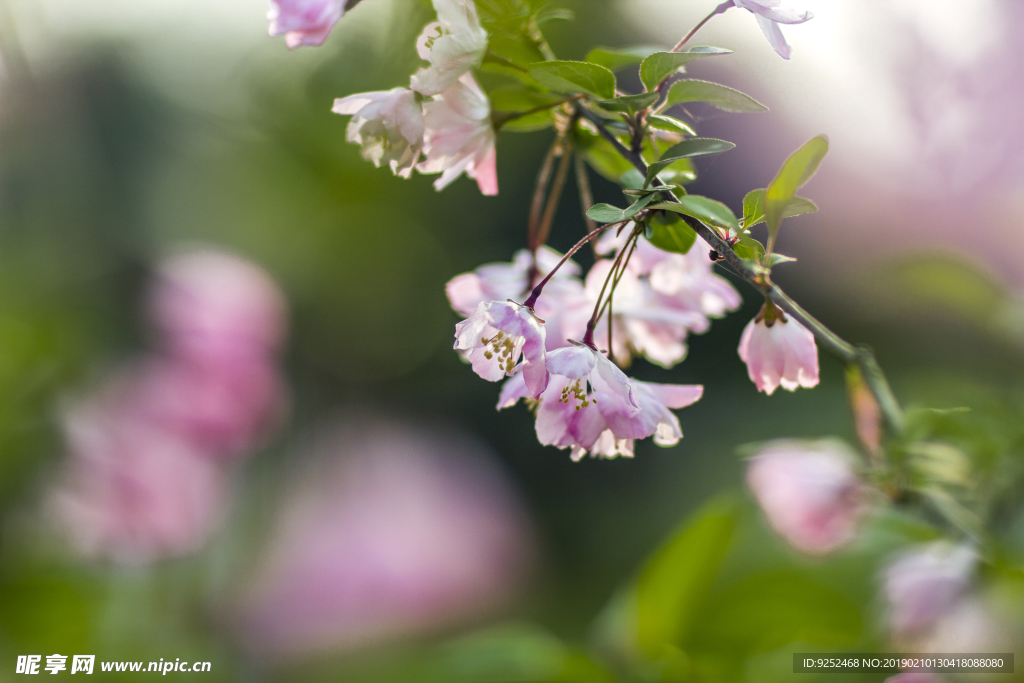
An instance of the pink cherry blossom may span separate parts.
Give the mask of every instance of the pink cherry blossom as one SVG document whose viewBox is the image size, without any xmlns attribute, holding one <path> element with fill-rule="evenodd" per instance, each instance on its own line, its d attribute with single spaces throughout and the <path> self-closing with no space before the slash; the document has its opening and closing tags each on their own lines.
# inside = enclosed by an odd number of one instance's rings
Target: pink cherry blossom
<svg viewBox="0 0 1024 683">
<path fill-rule="evenodd" d="M 886 678 L 883 683 L 942 683 L 942 679 L 936 675 L 928 672 L 905 672 Z"/>
<path fill-rule="evenodd" d="M 302 459 L 311 465 L 289 487 L 267 543 L 243 589 L 236 621 L 244 643 L 257 655 L 270 657 L 359 647 L 479 618 L 505 603 L 519 585 L 535 554 L 525 511 L 487 447 L 454 430 L 427 430 L 395 420 L 350 416 L 316 436 L 312 453 Z"/>
<path fill-rule="evenodd" d="M 617 456 L 634 457 L 634 440 L 653 436 L 654 443 L 660 446 L 667 447 L 677 444 L 683 435 L 678 419 L 669 409 L 680 409 L 693 404 L 703 396 L 703 385 L 673 385 L 652 383 L 632 380 L 636 397 L 641 407 L 640 411 L 632 414 L 624 409 L 621 404 L 611 403 L 608 408 L 601 406 L 600 411 L 607 427 L 601 434 L 590 450 L 592 456 L 611 460 Z M 576 446 L 571 453 L 572 460 L 578 461 L 585 455 L 586 450 Z"/>
<path fill-rule="evenodd" d="M 138 564 L 197 551 L 221 517 L 226 481 L 224 469 L 186 436 L 133 416 L 130 395 L 122 394 L 122 387 L 114 386 L 104 393 L 76 405 L 65 417 L 64 424 L 70 455 L 60 485 L 49 495 L 49 508 L 57 524 L 82 556 L 108 559 L 121 563 Z"/>
<path fill-rule="evenodd" d="M 804 10 L 798 10 L 784 5 L 782 0 L 733 0 L 736 7 L 746 9 L 755 14 L 758 25 L 776 53 L 785 59 L 790 59 L 791 49 L 779 28 L 779 24 L 800 24 L 814 17 L 811 12 Z"/>
<path fill-rule="evenodd" d="M 534 396 L 539 396 L 547 387 L 548 373 L 545 367 L 545 328 L 532 310 L 522 305 L 511 302 L 481 302 L 474 313 L 456 325 L 455 346 L 470 363 L 477 374 L 488 381 L 496 381 L 513 374 L 521 357 L 525 358 L 522 368 L 525 382 Z"/>
<path fill-rule="evenodd" d="M 757 317 L 748 324 L 742 334 L 738 351 L 740 357 L 747 366 L 749 376 L 759 390 L 771 395 L 780 385 L 786 390 L 793 391 L 800 387 L 811 388 L 819 383 L 818 355 L 814 335 L 795 319 L 783 317 L 782 313 L 768 304 Z"/>
<path fill-rule="evenodd" d="M 288 48 L 293 49 L 301 45 L 321 45 L 334 26 L 344 13 L 346 0 L 270 0 L 270 10 L 267 17 L 271 22 L 269 32 L 271 36 L 284 34 Z"/>
<path fill-rule="evenodd" d="M 854 457 L 845 446 L 832 442 L 804 442 L 784 440 L 770 443 L 749 461 L 746 480 L 772 528 L 797 549 L 812 554 L 825 554 L 843 546 L 854 538 L 859 520 L 865 511 L 864 499 L 865 489 L 850 463 Z"/>
<path fill-rule="evenodd" d="M 439 94 L 454 86 L 461 77 L 480 64 L 487 47 L 487 32 L 481 27 L 473 0 L 432 0 L 438 16 L 438 21 L 427 25 L 417 40 L 417 49 L 421 58 L 432 63 L 429 68 L 421 69 L 411 77 L 411 87 L 422 95 L 431 96 Z"/>
<path fill-rule="evenodd" d="M 904 639 L 919 636 L 933 628 L 956 604 L 968 592 L 978 559 L 976 551 L 968 545 L 953 545 L 944 541 L 938 541 L 907 552 L 892 562 L 884 571 L 884 586 L 889 608 L 889 621 L 894 637 Z"/>
<path fill-rule="evenodd" d="M 347 140 L 361 145 L 362 157 L 379 167 L 383 161 L 389 166 L 394 174 L 407 179 L 419 160 L 423 145 L 425 128 L 422 109 L 415 92 L 404 88 L 396 88 L 390 91 L 367 92 L 336 99 L 332 109 L 334 113 L 352 115 L 347 130 Z"/>
<path fill-rule="evenodd" d="M 495 135 L 490 116 L 490 103 L 470 73 L 465 73 L 456 82 L 441 93 L 439 99 L 424 103 L 425 140 L 424 159 L 416 168 L 424 174 L 442 173 L 441 177 L 433 183 L 437 190 L 443 189 L 464 172 L 471 178 L 475 179 L 482 194 L 495 196 L 498 192 L 496 161 Z"/>
<path fill-rule="evenodd" d="M 468 316 L 483 302 L 508 300 L 525 301 L 533 286 L 558 265 L 563 255 L 545 245 L 536 252 L 537 266 L 531 283 L 534 259 L 528 250 L 520 250 L 515 254 L 511 263 L 492 263 L 483 265 L 471 272 L 458 275 L 447 283 L 446 291 L 450 304 L 456 312 Z M 568 339 L 577 339 L 583 336 L 593 304 L 587 297 L 578 278 L 579 266 L 571 260 L 562 265 L 545 287 L 535 306 L 536 315 L 545 321 L 547 350 L 569 345 Z"/>
<path fill-rule="evenodd" d="M 281 291 L 267 273 L 249 261 L 219 250 L 205 248 L 174 255 L 164 260 L 157 269 L 150 295 L 149 312 L 163 348 L 173 356 L 212 368 L 243 362 L 262 362 L 280 347 L 286 335 L 286 305 Z"/>
</svg>

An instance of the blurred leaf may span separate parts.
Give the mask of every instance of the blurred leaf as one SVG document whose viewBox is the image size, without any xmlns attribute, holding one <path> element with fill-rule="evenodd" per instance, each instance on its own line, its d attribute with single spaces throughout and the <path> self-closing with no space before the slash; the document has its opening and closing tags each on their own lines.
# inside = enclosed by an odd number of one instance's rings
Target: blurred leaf
<svg viewBox="0 0 1024 683">
<path fill-rule="evenodd" d="M 697 236 L 694 230 L 682 220 L 678 220 L 667 225 L 652 221 L 653 234 L 648 240 L 653 244 L 663 250 L 669 252 L 684 254 L 688 252 L 695 242 Z"/>
<path fill-rule="evenodd" d="M 744 228 L 748 229 L 765 221 L 764 203 L 765 189 L 761 188 L 749 191 L 743 201 L 743 211 L 744 217 L 743 222 Z M 783 212 L 783 218 L 791 217 L 819 211 L 817 206 L 813 201 L 796 195 L 786 206 Z"/>
<path fill-rule="evenodd" d="M 543 93 L 523 85 L 509 85 L 496 88 L 487 93 L 493 110 L 497 112 L 524 112 L 559 101 L 561 98 L 550 93 Z M 553 121 L 551 109 L 545 109 L 528 115 L 509 120 L 501 125 L 501 130 L 511 132 L 530 132 L 543 129 L 551 126 Z"/>
<path fill-rule="evenodd" d="M 667 210 L 696 218 L 710 225 L 734 230 L 738 229 L 738 222 L 731 209 L 721 202 L 699 195 L 687 195 L 680 198 L 678 202 L 668 202 L 651 205 L 652 209 Z"/>
<path fill-rule="evenodd" d="M 740 91 L 715 83 L 692 79 L 678 81 L 671 86 L 665 102 L 662 106 L 662 111 L 676 104 L 691 102 L 705 102 L 723 111 L 737 113 L 767 111 L 767 107 Z"/>
<path fill-rule="evenodd" d="M 544 86 L 558 92 L 592 94 L 606 100 L 615 98 L 615 75 L 608 69 L 593 63 L 555 60 L 532 64 L 529 68 L 530 75 Z"/>
<path fill-rule="evenodd" d="M 730 544 L 738 512 L 735 502 L 717 500 L 705 506 L 687 521 L 683 526 L 648 562 L 639 575 L 636 587 L 636 611 L 637 645 L 650 656 L 659 656 L 664 647 L 675 642 L 679 636 L 704 619 L 695 611 L 713 582 L 721 562 Z"/>
<path fill-rule="evenodd" d="M 655 197 L 654 193 L 637 199 L 629 208 L 622 209 L 606 204 L 597 204 L 591 207 L 587 212 L 587 216 L 593 220 L 603 223 L 610 223 L 621 222 L 630 219 L 638 213 L 651 202 Z"/>
<path fill-rule="evenodd" d="M 815 173 L 828 150 L 828 138 L 822 135 L 811 139 L 789 157 L 766 190 L 764 196 L 764 209 L 770 235 L 769 250 L 773 244 L 784 216 L 785 211 L 790 202 L 795 198 L 797 190 L 808 182 Z"/>
<path fill-rule="evenodd" d="M 646 88 L 650 91 L 655 90 L 661 81 L 677 72 L 683 66 L 699 58 L 718 55 L 731 54 L 732 50 L 708 46 L 694 46 L 683 52 L 657 52 L 646 57 L 640 66 L 640 77 Z"/>
<path fill-rule="evenodd" d="M 764 253 L 764 246 L 757 240 L 753 238 L 750 234 L 743 231 L 738 231 L 739 242 L 734 247 L 734 251 L 743 259 L 757 263 L 759 262 Z"/>
<path fill-rule="evenodd" d="M 603 48 L 595 48 L 588 53 L 584 61 L 600 65 L 614 72 L 631 65 L 640 64 L 646 56 L 654 52 L 655 48 L 636 47 L 623 49 Z"/>
<path fill-rule="evenodd" d="M 681 142 L 666 150 L 662 155 L 660 160 L 649 165 L 646 178 L 647 184 L 651 183 L 660 172 L 680 159 L 721 153 L 733 149 L 735 144 L 727 141 L 711 138 L 692 138 Z"/>
<path fill-rule="evenodd" d="M 596 104 L 609 111 L 634 114 L 648 107 L 658 100 L 658 93 L 643 93 L 641 94 L 621 96 L 610 100 L 602 100 Z"/>
<path fill-rule="evenodd" d="M 636 170 L 630 162 L 626 160 L 601 136 L 581 127 L 575 133 L 577 148 L 582 150 L 583 157 L 593 169 L 608 180 L 618 184 L 625 173 Z"/>
<path fill-rule="evenodd" d="M 772 253 L 769 258 L 765 266 L 771 268 L 781 263 L 795 262 L 798 260 L 793 257 L 787 256 L 777 253 Z"/>
<path fill-rule="evenodd" d="M 862 631 L 862 616 L 858 608 L 842 595 L 795 570 L 777 570 L 748 577 L 719 592 L 703 604 L 699 625 L 691 631 L 691 639 L 710 649 L 728 652 L 730 656 L 740 658 L 753 653 L 771 651 L 796 640 L 822 647 L 842 647 L 856 642 Z"/>
</svg>

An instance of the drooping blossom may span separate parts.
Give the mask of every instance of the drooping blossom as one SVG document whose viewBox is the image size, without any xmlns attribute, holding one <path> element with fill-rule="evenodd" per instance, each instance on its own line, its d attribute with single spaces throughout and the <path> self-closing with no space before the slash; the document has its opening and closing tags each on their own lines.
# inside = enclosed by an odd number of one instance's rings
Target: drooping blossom
<svg viewBox="0 0 1024 683">
<path fill-rule="evenodd" d="M 480 266 L 476 270 L 458 275 L 446 284 L 446 293 L 453 310 L 468 317 L 483 302 L 512 300 L 525 301 L 533 286 L 554 269 L 562 259 L 562 254 L 544 245 L 536 252 L 536 273 L 533 256 L 526 249 L 517 251 L 511 263 L 491 263 Z M 568 340 L 582 338 L 593 304 L 587 299 L 578 276 L 581 269 L 571 260 L 562 265 L 545 287 L 535 306 L 536 315 L 545 321 L 547 350 L 569 345 Z"/>
<path fill-rule="evenodd" d="M 284 34 L 288 48 L 293 49 L 302 45 L 321 45 L 334 26 L 344 13 L 347 0 L 270 0 L 270 9 L 267 17 L 271 22 L 269 33 L 272 37 Z"/>
<path fill-rule="evenodd" d="M 481 26 L 473 0 L 432 0 L 439 20 L 427 25 L 417 40 L 417 49 L 420 57 L 430 62 L 430 67 L 421 69 L 411 77 L 411 88 L 425 96 L 440 94 L 455 85 L 461 77 L 480 64 L 487 47 L 487 33 Z"/>
<path fill-rule="evenodd" d="M 162 558 L 184 555 L 199 549 L 219 520 L 224 502 L 226 474 L 222 466 L 189 437 L 137 416 L 133 402 L 139 392 L 130 373 L 101 392 L 70 409 L 63 421 L 69 456 L 60 483 L 49 495 L 49 509 L 62 533 L 82 556 L 93 559 L 107 559 L 126 564 L 142 564 Z"/>
<path fill-rule="evenodd" d="M 901 673 L 887 678 L 883 683 L 942 683 L 942 679 L 930 672 L 912 672 Z"/>
<path fill-rule="evenodd" d="M 456 325 L 454 348 L 462 353 L 463 357 L 470 362 L 474 371 L 481 377 L 489 381 L 496 381 L 513 374 L 521 357 L 525 358 L 522 368 L 525 383 L 534 397 L 538 396 L 547 388 L 548 376 L 545 360 L 545 328 L 534 312 L 525 306 L 512 302 L 489 301 L 480 303 L 474 313 Z"/>
<path fill-rule="evenodd" d="M 438 99 L 423 104 L 425 130 L 424 159 L 416 167 L 423 174 L 442 173 L 433 185 L 438 190 L 443 189 L 464 172 L 476 181 L 482 194 L 495 196 L 498 192 L 496 161 L 495 134 L 491 121 L 489 101 L 470 73 L 464 73 L 456 82 L 441 93 Z"/>
<path fill-rule="evenodd" d="M 845 545 L 855 537 L 858 523 L 866 509 L 864 486 L 850 464 L 852 456 L 846 447 L 834 442 L 806 442 L 783 440 L 770 443 L 749 460 L 746 480 L 772 528 L 796 549 L 813 554 L 825 554 Z"/>
<path fill-rule="evenodd" d="M 889 608 L 889 623 L 893 635 L 898 641 L 918 638 L 932 630 L 944 616 L 951 612 L 957 604 L 969 591 L 978 559 L 977 552 L 967 544 L 954 545 L 945 541 L 937 541 L 907 552 L 892 562 L 884 571 L 884 589 Z"/>
<path fill-rule="evenodd" d="M 265 549 L 258 555 L 251 576 L 245 581 L 236 620 L 243 640 L 256 655 L 271 657 L 359 647 L 476 618 L 504 604 L 533 562 L 533 545 L 523 508 L 486 447 L 454 430 L 428 430 L 394 420 L 352 416 L 321 432 L 304 461 L 311 465 L 287 490 Z"/>
<path fill-rule="evenodd" d="M 668 368 L 684 359 L 687 349 L 685 341 L 689 333 L 703 333 L 709 328 L 711 318 L 718 318 L 739 307 L 742 299 L 729 282 L 714 272 L 705 243 L 700 238 L 686 255 L 663 252 L 643 238 L 639 239 L 616 289 L 612 303 L 613 325 L 610 350 L 617 361 L 625 365 L 633 354 L 642 355 L 655 364 Z M 586 292 L 593 305 L 611 268 L 611 260 L 598 261 L 586 277 Z M 598 252 L 608 256 L 627 246 L 628 232 L 616 235 L 609 232 L 598 241 Z M 608 317 L 602 316 L 595 331 L 595 339 L 603 346 L 608 346 Z"/>
<path fill-rule="evenodd" d="M 766 303 L 760 314 L 747 325 L 742 334 L 738 350 L 740 357 L 747 366 L 749 376 L 759 390 L 771 395 L 780 385 L 786 390 L 793 391 L 800 387 L 811 388 L 819 383 L 818 355 L 814 335 L 798 321 L 787 317 L 772 304 Z"/>
<path fill-rule="evenodd" d="M 776 53 L 785 59 L 790 59 L 791 48 L 786 41 L 778 24 L 800 24 L 814 17 L 810 11 L 800 10 L 784 5 L 783 0 L 733 0 L 735 6 L 746 9 L 755 14 L 758 25 Z"/>
<path fill-rule="evenodd" d="M 362 93 L 335 100 L 332 111 L 339 114 L 352 115 L 347 130 L 347 140 L 361 145 L 361 156 L 378 167 L 383 162 L 389 166 L 394 174 L 408 179 L 420 158 L 425 130 L 422 108 L 415 92 L 404 88 L 396 88 L 392 90 Z"/>
</svg>

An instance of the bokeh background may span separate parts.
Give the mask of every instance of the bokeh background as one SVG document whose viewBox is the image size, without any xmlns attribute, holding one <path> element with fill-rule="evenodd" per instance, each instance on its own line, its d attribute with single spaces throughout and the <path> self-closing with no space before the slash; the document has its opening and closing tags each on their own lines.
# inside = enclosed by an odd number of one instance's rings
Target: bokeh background
<svg viewBox="0 0 1024 683">
<path fill-rule="evenodd" d="M 368 0 L 341 21 L 323 47 L 290 51 L 270 37 L 261 0 L 98 0 L 5 0 L 0 6 L 0 509 L 0 681 L 12 678 L 17 654 L 92 653 L 105 660 L 211 660 L 205 680 L 607 680 L 571 658 L 608 635 L 609 601 L 687 515 L 724 494 L 744 511 L 718 584 L 743 587 L 702 617 L 708 634 L 693 647 L 736 660 L 716 680 L 789 680 L 792 652 L 805 648 L 884 648 L 876 564 L 908 530 L 884 520 L 857 549 L 832 560 L 801 559 L 768 531 L 743 490 L 742 444 L 778 437 L 841 437 L 854 444 L 841 366 L 823 355 L 819 388 L 758 395 L 735 351 L 741 331 L 760 304 L 741 283 L 745 307 L 690 341 L 690 356 L 667 374 L 639 360 L 634 374 L 648 380 L 705 384 L 705 398 L 679 414 L 686 438 L 672 449 L 642 444 L 633 460 L 571 462 L 566 453 L 538 446 L 527 410 L 495 412 L 498 386 L 480 381 L 450 349 L 454 315 L 443 296 L 445 281 L 484 262 L 508 260 L 524 239 L 528 197 L 552 131 L 502 135 L 498 140 L 499 197 L 486 199 L 465 179 L 438 195 L 424 176 L 404 181 L 367 165 L 345 140 L 345 120 L 329 111 L 334 97 L 401 85 L 418 64 L 413 42 L 432 11 L 418 0 Z M 776 276 L 792 295 L 848 340 L 872 344 L 903 402 L 945 408 L 1013 403 L 1024 371 L 1024 164 L 1024 59 L 1014 33 L 1024 11 L 1016 1 L 807 0 L 815 20 L 785 30 L 795 50 L 790 63 L 776 58 L 747 13 L 732 11 L 709 26 L 697 41 L 732 48 L 737 55 L 691 66 L 692 75 L 738 86 L 772 108 L 758 116 L 691 110 L 700 134 L 734 140 L 738 149 L 699 166 L 695 190 L 738 207 L 748 189 L 765 186 L 787 154 L 816 133 L 831 136 L 831 154 L 804 194 L 818 201 L 822 212 L 789 221 L 778 249 L 799 259 Z M 48 503 L 68 469 L 67 415 L 127 367 L 166 349 L 152 321 L 150 294 L 167 255 L 198 249 L 220 249 L 259 265 L 287 300 L 287 339 L 271 358 L 285 386 L 278 426 L 218 466 L 219 511 L 197 547 L 173 559 L 123 561 L 76 551 Z M 577 18 L 545 29 L 559 57 L 580 59 L 592 45 L 670 45 L 711 7 L 691 0 L 564 0 Z M 565 250 L 584 230 L 579 203 L 570 191 L 559 209 L 551 244 Z M 596 200 L 617 202 L 617 188 L 595 176 Z M 1024 544 L 1024 523 L 1004 520 Z"/>
</svg>

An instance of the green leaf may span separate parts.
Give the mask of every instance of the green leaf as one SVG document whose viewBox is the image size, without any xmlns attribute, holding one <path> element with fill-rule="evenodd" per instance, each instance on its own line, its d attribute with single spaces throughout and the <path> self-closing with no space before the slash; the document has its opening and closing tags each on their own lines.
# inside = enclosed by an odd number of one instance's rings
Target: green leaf
<svg viewBox="0 0 1024 683">
<path fill-rule="evenodd" d="M 621 209 L 607 204 L 597 204 L 591 207 L 587 212 L 587 216 L 598 222 L 605 223 L 613 223 L 628 220 L 637 214 L 650 203 L 657 195 L 651 194 L 638 199 L 629 207 L 625 209 Z"/>
<path fill-rule="evenodd" d="M 538 26 L 554 21 L 573 21 L 575 18 L 575 14 L 572 10 L 565 8 L 555 8 L 542 11 L 537 14 L 535 20 Z"/>
<path fill-rule="evenodd" d="M 530 75 L 543 85 L 557 92 L 593 94 L 607 101 L 615 97 L 615 76 L 608 68 L 593 63 L 570 61 L 546 61 L 533 64 L 529 69 Z"/>
<path fill-rule="evenodd" d="M 693 136 L 697 133 L 686 123 L 675 118 L 663 115 L 650 114 L 647 118 L 648 123 L 650 127 L 665 131 Z"/>
<path fill-rule="evenodd" d="M 598 101 L 597 104 L 608 111 L 628 113 L 632 114 L 647 108 L 656 102 L 660 96 L 657 92 L 622 96 L 609 100 Z"/>
<path fill-rule="evenodd" d="M 765 188 L 751 190 L 745 197 L 743 202 L 744 228 L 748 229 L 765 221 L 764 204 Z M 792 217 L 819 211 L 817 206 L 813 201 L 796 195 L 787 205 L 783 213 L 783 218 Z"/>
<path fill-rule="evenodd" d="M 622 49 L 604 48 L 595 48 L 588 53 L 584 61 L 600 65 L 614 72 L 626 67 L 642 63 L 643 59 L 652 53 L 656 48 L 635 47 Z"/>
<path fill-rule="evenodd" d="M 779 172 L 766 189 L 764 197 L 764 209 L 769 230 L 769 252 L 773 245 L 783 218 L 786 207 L 795 196 L 798 189 L 804 185 L 814 174 L 828 150 L 828 139 L 822 135 L 814 138 L 806 143 L 789 157 L 783 165 Z"/>
<path fill-rule="evenodd" d="M 496 88 L 487 93 L 494 115 L 495 120 L 500 120 L 503 115 L 528 111 L 563 99 L 548 92 L 540 92 L 522 85 L 509 85 Z M 543 129 L 549 127 L 553 122 L 551 109 L 546 109 L 530 114 L 509 120 L 501 125 L 501 131 L 506 132 L 529 132 Z"/>
<path fill-rule="evenodd" d="M 694 230 L 681 220 L 677 220 L 667 225 L 655 221 L 650 224 L 652 228 L 652 235 L 648 238 L 651 244 L 665 251 L 670 252 L 684 254 L 688 252 L 695 242 L 697 236 Z"/>
<path fill-rule="evenodd" d="M 647 184 L 651 183 L 658 174 L 673 163 L 681 159 L 699 156 L 722 153 L 734 148 L 735 144 L 727 141 L 711 138 L 692 138 L 681 142 L 671 147 L 663 153 L 660 160 L 649 165 L 646 178 Z"/>
<path fill-rule="evenodd" d="M 653 91 L 664 79 L 674 74 L 683 66 L 699 58 L 718 55 L 731 54 L 731 50 L 707 46 L 695 46 L 683 52 L 657 52 L 646 57 L 640 66 L 640 77 L 645 86 L 649 91 Z"/>
<path fill-rule="evenodd" d="M 767 107 L 745 94 L 741 92 L 716 83 L 692 79 L 676 81 L 670 88 L 662 110 L 679 103 L 692 102 L 705 102 L 723 111 L 737 113 L 766 111 Z"/>
<path fill-rule="evenodd" d="M 644 176 L 635 168 L 631 167 L 619 176 L 619 182 L 622 187 L 627 189 L 636 190 L 643 188 L 644 184 Z"/>
<path fill-rule="evenodd" d="M 651 209 L 667 210 L 696 218 L 710 225 L 723 228 L 738 230 L 738 221 L 729 207 L 722 203 L 704 196 L 696 195 L 687 195 L 680 198 L 678 202 L 668 202 L 651 205 Z"/>
<path fill-rule="evenodd" d="M 740 231 L 738 234 L 739 238 L 739 242 L 734 246 L 734 250 L 737 255 L 746 260 L 758 263 L 764 253 L 764 246 L 757 240 L 752 237 L 746 232 Z"/>
<path fill-rule="evenodd" d="M 650 656 L 660 656 L 665 646 L 671 644 L 695 622 L 701 618 L 696 609 L 710 588 L 731 540 L 737 516 L 737 508 L 734 503 L 718 500 L 706 506 L 686 522 L 678 532 L 651 558 L 638 577 L 636 589 L 636 613 L 637 645 Z"/>
<path fill-rule="evenodd" d="M 766 266 L 770 268 L 782 263 L 789 262 L 797 262 L 796 258 L 776 253 L 772 253 L 768 259 Z"/>
</svg>

